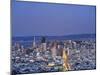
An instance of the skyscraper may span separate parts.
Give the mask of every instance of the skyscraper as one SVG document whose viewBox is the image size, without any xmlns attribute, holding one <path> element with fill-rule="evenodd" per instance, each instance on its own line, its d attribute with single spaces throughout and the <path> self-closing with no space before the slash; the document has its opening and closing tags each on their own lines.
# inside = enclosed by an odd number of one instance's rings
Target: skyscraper
<svg viewBox="0 0 100 75">
<path fill-rule="evenodd" d="M 44 37 L 42 37 L 41 42 L 41 46 L 42 50 L 46 50 L 46 38 Z"/>
<path fill-rule="evenodd" d="M 34 37 L 33 44 L 33 48 L 35 48 L 36 47 L 35 36 Z"/>
<path fill-rule="evenodd" d="M 57 43 L 55 42 L 53 42 L 51 50 L 52 56 L 54 58 L 54 60 L 57 55 Z"/>
</svg>

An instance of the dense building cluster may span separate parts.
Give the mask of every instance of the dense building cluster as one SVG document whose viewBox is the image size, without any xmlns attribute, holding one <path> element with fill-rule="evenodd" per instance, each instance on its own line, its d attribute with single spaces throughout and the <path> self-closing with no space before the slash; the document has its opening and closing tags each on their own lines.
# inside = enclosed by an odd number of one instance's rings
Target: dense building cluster
<svg viewBox="0 0 100 75">
<path fill-rule="evenodd" d="M 20 41 L 16 42 L 15 40 L 14 43 L 12 47 L 12 59 L 11 57 L 12 63 L 12 74 L 17 74 L 30 73 L 34 73 L 51 72 L 67 71 L 76 70 L 95 69 L 96 67 L 95 46 L 95 40 L 55 40 L 57 41 L 53 40 L 49 40 L 47 41 L 45 37 L 42 37 L 41 41 L 40 42 L 36 42 L 35 38 L 35 36 L 31 46 L 27 46 L 27 47 L 20 43 Z"/>
</svg>

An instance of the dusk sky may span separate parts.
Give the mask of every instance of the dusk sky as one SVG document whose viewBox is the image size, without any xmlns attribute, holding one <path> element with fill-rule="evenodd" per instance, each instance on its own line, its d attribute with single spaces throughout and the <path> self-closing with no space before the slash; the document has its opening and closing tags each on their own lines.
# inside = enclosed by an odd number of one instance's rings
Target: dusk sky
<svg viewBox="0 0 100 75">
<path fill-rule="evenodd" d="M 80 5 L 64 4 L 47 3 L 30 2 L 20 2 L 16 1 L 18 2 L 13 2 L 12 7 L 12 14 L 11 12 L 12 20 L 12 36 L 33 36 L 40 35 L 57 36 L 65 35 L 76 34 L 86 34 L 95 33 L 95 22 L 96 24 L 95 18 L 96 10 L 95 6 L 86 6 Z"/>
</svg>

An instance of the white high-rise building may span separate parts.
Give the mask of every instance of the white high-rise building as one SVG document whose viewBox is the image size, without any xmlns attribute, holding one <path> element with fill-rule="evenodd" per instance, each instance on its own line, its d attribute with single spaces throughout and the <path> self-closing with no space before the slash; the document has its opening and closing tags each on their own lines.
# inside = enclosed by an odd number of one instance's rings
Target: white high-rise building
<svg viewBox="0 0 100 75">
<path fill-rule="evenodd" d="M 36 47 L 35 36 L 34 37 L 33 44 L 33 48 L 35 48 Z"/>
<path fill-rule="evenodd" d="M 25 46 L 21 45 L 21 51 L 24 52 L 24 47 Z"/>
</svg>

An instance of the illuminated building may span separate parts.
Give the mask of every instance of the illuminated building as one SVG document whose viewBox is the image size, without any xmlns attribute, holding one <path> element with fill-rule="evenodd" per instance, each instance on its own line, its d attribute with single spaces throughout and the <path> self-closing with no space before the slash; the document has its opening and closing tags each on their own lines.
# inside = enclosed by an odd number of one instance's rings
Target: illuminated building
<svg viewBox="0 0 100 75">
<path fill-rule="evenodd" d="M 63 71 L 67 71 L 70 70 L 70 66 L 68 60 L 68 49 L 67 51 L 65 47 L 64 46 L 62 58 L 63 58 Z"/>
</svg>

